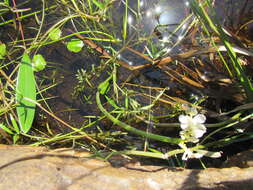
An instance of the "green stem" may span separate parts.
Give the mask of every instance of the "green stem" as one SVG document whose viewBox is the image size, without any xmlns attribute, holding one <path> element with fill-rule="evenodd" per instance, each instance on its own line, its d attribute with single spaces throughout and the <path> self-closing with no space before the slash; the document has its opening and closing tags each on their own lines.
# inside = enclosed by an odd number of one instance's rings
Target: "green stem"
<svg viewBox="0 0 253 190">
<path fill-rule="evenodd" d="M 147 138 L 159 141 L 168 143 L 177 144 L 181 143 L 183 140 L 179 138 L 172 138 L 163 136 L 150 133 L 147 133 L 141 130 L 136 129 L 129 125 L 125 123 L 120 121 L 113 116 L 105 110 L 101 103 L 100 99 L 100 95 L 98 91 L 96 94 L 96 100 L 98 107 L 103 114 L 109 119 L 116 124 L 126 130 L 130 132 Z"/>
</svg>

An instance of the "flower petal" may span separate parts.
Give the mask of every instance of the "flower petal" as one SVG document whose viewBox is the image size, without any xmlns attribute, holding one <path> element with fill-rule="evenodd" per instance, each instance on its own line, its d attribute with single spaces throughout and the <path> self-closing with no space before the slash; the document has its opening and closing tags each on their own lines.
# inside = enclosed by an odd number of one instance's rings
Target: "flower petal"
<svg viewBox="0 0 253 190">
<path fill-rule="evenodd" d="M 185 130 L 186 129 L 190 126 L 189 125 L 188 123 L 183 124 L 185 123 L 181 123 L 180 125 L 181 129 Z"/>
<path fill-rule="evenodd" d="M 185 124 L 189 123 L 189 120 L 193 119 L 189 116 L 185 115 L 180 115 L 179 118 L 179 122 Z"/>
<path fill-rule="evenodd" d="M 200 125 L 196 125 L 198 126 L 192 130 L 192 134 L 195 138 L 199 138 L 203 136 L 203 135 L 206 131 L 206 129 L 204 125 L 202 124 L 198 124 Z"/>
<path fill-rule="evenodd" d="M 193 129 L 200 130 L 206 132 L 206 128 L 204 124 L 199 124 L 195 125 L 195 128 Z"/>
<path fill-rule="evenodd" d="M 182 160 L 186 161 L 188 158 L 188 156 L 186 152 L 184 152 L 182 156 Z"/>
<path fill-rule="evenodd" d="M 216 158 L 217 158 L 221 157 L 221 153 L 223 152 L 215 152 L 204 150 L 196 150 L 197 153 L 198 151 L 198 153 L 203 155 L 207 157 Z"/>
<path fill-rule="evenodd" d="M 193 152 L 187 148 L 183 154 L 182 159 L 183 160 L 187 160 L 187 159 L 192 157 Z"/>
<path fill-rule="evenodd" d="M 193 153 L 191 156 L 191 158 L 198 158 L 196 159 L 201 158 L 203 157 L 203 154 L 199 153 Z"/>
<path fill-rule="evenodd" d="M 201 114 L 198 114 L 194 116 L 193 121 L 197 123 L 202 123 L 200 124 L 205 123 L 206 119 L 205 115 Z"/>
</svg>

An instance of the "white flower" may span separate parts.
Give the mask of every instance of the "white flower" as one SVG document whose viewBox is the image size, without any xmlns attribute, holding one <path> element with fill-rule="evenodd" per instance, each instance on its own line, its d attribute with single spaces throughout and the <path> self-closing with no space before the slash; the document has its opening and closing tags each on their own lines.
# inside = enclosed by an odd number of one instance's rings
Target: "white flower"
<svg viewBox="0 0 253 190">
<path fill-rule="evenodd" d="M 183 152 L 182 160 L 188 160 L 188 158 L 192 156 L 193 152 L 191 150 L 187 149 L 186 149 L 184 153 Z"/>
<path fill-rule="evenodd" d="M 205 123 L 206 119 L 205 115 L 201 114 L 197 114 L 197 112 L 195 108 L 189 108 L 191 109 L 186 112 L 190 115 L 180 115 L 179 118 L 180 126 L 182 130 L 180 133 L 180 135 L 182 139 L 187 141 L 188 142 L 193 142 L 195 143 L 199 141 L 199 137 L 200 139 L 206 131 L 206 128 L 204 124 L 202 123 Z"/>
<path fill-rule="evenodd" d="M 192 152 L 190 149 L 187 149 L 184 153 L 182 157 L 182 160 L 186 160 L 185 161 L 189 159 L 187 158 L 196 158 L 196 159 L 204 157 L 203 156 L 203 154 L 197 153 Z"/>
<path fill-rule="evenodd" d="M 182 160 L 186 160 L 185 161 L 189 159 L 187 158 L 199 158 L 204 157 L 202 156 L 204 155 L 199 152 L 194 152 L 188 148 L 187 147 L 186 145 L 182 143 L 183 144 L 179 144 L 179 145 L 184 151 L 182 158 Z"/>
<path fill-rule="evenodd" d="M 213 152 L 205 150 L 201 150 L 201 149 L 193 151 L 191 149 L 187 148 L 185 144 L 181 144 L 179 145 L 182 149 L 183 147 L 184 152 L 182 158 L 182 160 L 186 160 L 185 161 L 189 159 L 190 158 L 194 158 L 198 159 L 203 157 L 204 156 L 212 158 L 217 158 L 221 157 L 221 153 L 223 152 Z"/>
<path fill-rule="evenodd" d="M 217 158 L 221 157 L 221 153 L 223 152 L 213 152 L 205 150 L 198 149 L 198 150 L 193 151 L 187 147 L 184 143 L 182 143 L 178 145 L 184 150 L 184 152 L 182 156 L 182 160 L 186 160 L 185 161 L 189 159 L 190 158 L 194 158 L 198 159 L 203 157 L 204 156 L 212 158 Z"/>
<path fill-rule="evenodd" d="M 210 152 L 202 150 L 192 150 L 188 148 L 187 147 L 185 143 L 190 142 L 197 143 L 202 136 L 206 133 L 206 128 L 204 124 L 206 120 L 206 116 L 202 114 L 198 114 L 197 109 L 192 107 L 190 107 L 187 105 L 182 105 L 182 106 L 185 111 L 186 115 L 180 115 L 179 118 L 180 126 L 182 130 L 180 132 L 181 139 L 185 141 L 179 144 L 179 145 L 184 151 L 182 158 L 182 160 L 186 160 L 189 158 L 200 158 L 206 155 L 210 154 L 215 155 Z"/>
</svg>

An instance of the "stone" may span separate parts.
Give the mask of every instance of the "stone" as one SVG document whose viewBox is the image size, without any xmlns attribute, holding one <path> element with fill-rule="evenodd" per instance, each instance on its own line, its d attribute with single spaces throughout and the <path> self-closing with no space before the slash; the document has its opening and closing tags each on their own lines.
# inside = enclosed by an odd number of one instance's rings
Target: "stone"
<svg viewBox="0 0 253 190">
<path fill-rule="evenodd" d="M 111 166 L 110 163 L 97 160 L 93 158 L 89 153 L 70 149 L 63 149 L 49 150 L 42 147 L 14 146 L 0 145 L 0 190 L 21 190 L 25 189 L 32 190 L 141 190 L 226 190 L 246 190 L 253 189 L 253 167 L 241 168 L 237 167 L 225 168 L 209 168 L 205 170 L 193 170 L 168 167 L 148 166 L 143 166 L 136 164 L 116 168 Z"/>
</svg>

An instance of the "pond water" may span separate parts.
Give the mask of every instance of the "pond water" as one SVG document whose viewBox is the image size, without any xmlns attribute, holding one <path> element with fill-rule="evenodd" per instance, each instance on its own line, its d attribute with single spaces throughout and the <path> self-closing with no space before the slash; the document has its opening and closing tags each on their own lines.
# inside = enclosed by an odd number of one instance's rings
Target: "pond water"
<svg viewBox="0 0 253 190">
<path fill-rule="evenodd" d="M 217 14 L 222 25 L 233 31 L 237 31 L 236 33 L 240 35 L 248 38 L 252 40 L 253 40 L 253 21 L 252 23 L 253 15 L 253 1 L 249 0 L 243 0 L 239 1 L 235 0 L 230 0 L 228 1 L 215 1 L 215 5 L 217 12 Z"/>
<path fill-rule="evenodd" d="M 148 61 L 126 49 L 127 46 L 141 53 L 149 56 L 154 59 L 160 56 L 164 56 L 169 53 L 171 54 L 180 52 L 180 42 L 186 34 L 190 20 L 191 19 L 186 17 L 189 15 L 189 5 L 188 1 L 182 0 L 142 0 L 140 1 L 131 1 L 126 5 L 126 1 L 117 1 L 114 5 L 112 9 L 113 27 L 112 31 L 115 31 L 117 38 L 122 42 L 117 44 L 117 47 L 120 51 L 118 58 L 131 65 L 145 64 Z M 126 29 L 124 29 L 124 24 L 126 24 Z"/>
</svg>

